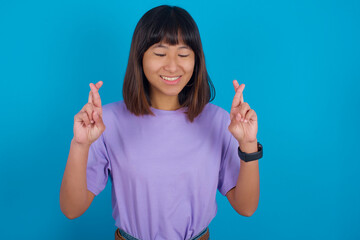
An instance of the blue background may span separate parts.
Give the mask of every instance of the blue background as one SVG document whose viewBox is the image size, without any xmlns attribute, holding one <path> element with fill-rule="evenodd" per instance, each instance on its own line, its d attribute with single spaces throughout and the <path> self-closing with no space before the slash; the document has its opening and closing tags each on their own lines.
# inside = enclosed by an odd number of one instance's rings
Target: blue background
<svg viewBox="0 0 360 240">
<path fill-rule="evenodd" d="M 249 218 L 238 215 L 225 198 L 218 192 L 218 214 L 210 225 L 211 239 L 360 239 L 360 186 L 359 142 L 360 32 L 360 1 L 228 1 L 68 1 L 20 1 L 0 0 L 0 94 L 1 110 L 0 213 L 1 239 L 75 239 L 112 239 L 116 228 L 111 215 L 111 182 L 82 216 L 74 220 L 67 219 L 59 209 L 59 191 L 73 133 L 73 117 L 87 101 L 90 83 L 102 80 L 104 84 L 100 92 L 103 104 L 121 100 L 123 80 L 133 31 L 138 20 L 148 9 L 164 3 L 183 7 L 193 16 L 200 29 L 208 70 L 218 92 L 213 103 L 229 111 L 234 93 L 232 79 L 246 84 L 243 97 L 257 113 L 259 120 L 258 140 L 264 145 L 264 157 L 260 161 L 260 201 L 256 213 Z"/>
</svg>

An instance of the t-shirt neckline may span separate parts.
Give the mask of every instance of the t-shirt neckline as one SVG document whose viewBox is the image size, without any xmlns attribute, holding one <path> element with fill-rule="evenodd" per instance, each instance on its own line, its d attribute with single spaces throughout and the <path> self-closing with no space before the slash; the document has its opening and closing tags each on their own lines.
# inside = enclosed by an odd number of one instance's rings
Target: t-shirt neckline
<svg viewBox="0 0 360 240">
<path fill-rule="evenodd" d="M 183 113 L 187 110 L 188 107 L 182 107 L 178 109 L 174 110 L 165 110 L 153 108 L 154 107 L 150 106 L 151 111 L 157 115 L 172 115 L 176 114 Z"/>
</svg>

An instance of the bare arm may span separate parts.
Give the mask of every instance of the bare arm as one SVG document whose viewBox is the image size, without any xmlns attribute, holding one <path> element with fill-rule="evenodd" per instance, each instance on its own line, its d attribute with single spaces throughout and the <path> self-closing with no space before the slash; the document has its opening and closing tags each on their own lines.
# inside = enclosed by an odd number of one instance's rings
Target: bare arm
<svg viewBox="0 0 360 240">
<path fill-rule="evenodd" d="M 240 160 L 240 170 L 236 186 L 227 193 L 226 195 L 230 203 L 235 210 L 241 215 L 249 217 L 256 211 L 258 205 L 260 192 L 260 188 L 259 169 L 258 160 L 250 162 L 245 162 L 242 160 Z M 242 152 L 252 153 L 257 151 L 257 141 L 250 144 L 240 144 Z"/>
<path fill-rule="evenodd" d="M 88 208 L 91 204 L 95 196 L 94 194 L 87 189 L 86 174 L 86 170 L 89 148 L 91 146 L 81 145 L 72 140 L 71 143 L 70 151 L 63 178 L 60 191 L 60 207 L 65 216 L 71 219 L 76 218 L 82 215 Z"/>
</svg>

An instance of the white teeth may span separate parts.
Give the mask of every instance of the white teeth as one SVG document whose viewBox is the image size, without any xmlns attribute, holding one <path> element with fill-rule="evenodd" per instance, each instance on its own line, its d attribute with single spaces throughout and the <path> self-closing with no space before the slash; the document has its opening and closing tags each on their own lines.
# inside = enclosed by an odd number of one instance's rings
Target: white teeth
<svg viewBox="0 0 360 240">
<path fill-rule="evenodd" d="M 170 81 L 174 81 L 178 79 L 180 77 L 182 76 L 180 76 L 169 78 L 170 77 L 161 76 L 163 79 Z"/>
</svg>

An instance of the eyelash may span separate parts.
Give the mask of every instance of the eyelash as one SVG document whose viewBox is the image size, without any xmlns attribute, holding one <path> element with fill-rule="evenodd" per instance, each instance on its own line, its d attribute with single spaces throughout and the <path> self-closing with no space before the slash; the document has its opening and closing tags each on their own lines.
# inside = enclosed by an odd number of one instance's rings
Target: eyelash
<svg viewBox="0 0 360 240">
<path fill-rule="evenodd" d="M 155 55 L 161 57 L 165 56 L 165 54 L 160 54 L 154 53 Z M 187 57 L 190 55 L 177 55 L 180 57 Z"/>
</svg>

